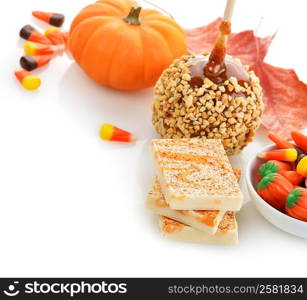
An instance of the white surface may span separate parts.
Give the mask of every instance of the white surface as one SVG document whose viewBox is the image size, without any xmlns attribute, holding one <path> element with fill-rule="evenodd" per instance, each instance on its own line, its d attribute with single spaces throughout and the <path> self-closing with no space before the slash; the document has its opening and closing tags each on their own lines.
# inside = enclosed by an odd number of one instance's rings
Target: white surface
<svg viewBox="0 0 307 300">
<path fill-rule="evenodd" d="M 291 234 L 307 239 L 307 222 L 302 221 L 291 217 L 279 211 L 270 205 L 261 197 L 257 194 L 255 187 L 257 187 L 257 181 L 255 175 L 259 167 L 263 163 L 263 159 L 255 157 L 251 157 L 247 164 L 245 176 L 247 188 L 250 196 L 259 212 L 270 222 L 277 227 Z M 261 149 L 261 152 L 265 152 L 270 151 L 277 148 L 273 143 Z"/>
<path fill-rule="evenodd" d="M 148 146 L 149 139 L 156 136 L 151 123 L 150 103 L 152 98 L 152 89 L 127 93 L 115 91 L 97 85 L 85 76 L 73 62 L 65 56 L 52 61 L 49 67 L 39 72 L 43 82 L 41 88 L 35 92 L 29 92 L 22 89 L 12 75 L 22 51 L 18 35 L 19 28 L 31 21 L 30 11 L 35 9 L 63 12 L 67 17 L 66 28 L 80 8 L 91 2 L 78 0 L 71 1 L 11 0 L 2 3 L 0 65 L 0 131 L 1 135 L 0 158 L 0 240 L 0 276 L 220 276 L 307 276 L 307 241 L 278 230 L 261 216 L 250 201 L 245 186 L 243 190 L 247 202 L 238 215 L 240 244 L 234 247 L 177 243 L 165 240 L 160 236 L 155 216 L 144 208 L 144 199 L 152 179 L 152 167 Z M 271 33 L 279 28 L 279 33 L 271 48 L 268 61 L 280 66 L 295 67 L 302 79 L 307 81 L 306 61 L 307 43 L 305 35 L 307 2 L 298 0 L 288 1 L 278 1 L 278 10 L 275 1 L 259 0 L 238 0 L 233 19 L 233 30 L 242 30 L 256 27 L 261 17 L 265 16 L 260 32 Z M 188 1 L 152 0 L 171 12 L 184 27 L 193 27 L 207 23 L 223 13 L 224 0 L 192 0 Z M 110 143 L 99 140 L 98 135 L 99 126 L 104 122 L 111 122 L 133 132 L 139 137 L 139 141 L 133 145 Z M 244 167 L 249 156 L 268 142 L 260 130 L 255 142 L 249 145 L 240 156 L 233 158 L 234 165 Z"/>
</svg>

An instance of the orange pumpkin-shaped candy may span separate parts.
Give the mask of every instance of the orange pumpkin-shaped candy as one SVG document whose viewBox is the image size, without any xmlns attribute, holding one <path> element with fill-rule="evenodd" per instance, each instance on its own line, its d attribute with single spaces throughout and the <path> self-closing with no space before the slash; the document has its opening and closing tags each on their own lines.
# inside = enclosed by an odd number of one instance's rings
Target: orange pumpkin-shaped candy
<svg viewBox="0 0 307 300">
<path fill-rule="evenodd" d="M 278 173 L 282 175 L 283 175 L 284 172 L 289 171 L 293 168 L 291 166 L 289 163 L 275 160 L 271 160 L 265 163 L 260 166 L 256 175 L 257 181 L 259 182 L 262 178 L 271 173 Z"/>
<path fill-rule="evenodd" d="M 263 180 L 258 183 L 257 188 L 257 193 L 268 203 L 275 208 L 279 210 L 284 210 L 286 198 L 293 189 L 293 185 L 284 177 L 278 173 L 270 173 L 261 179 Z"/>
<path fill-rule="evenodd" d="M 286 171 L 282 173 L 283 176 L 295 186 L 298 186 L 303 182 L 304 178 L 303 176 L 299 174 L 295 171 L 289 170 L 291 171 Z"/>
<path fill-rule="evenodd" d="M 294 218 L 307 222 L 307 189 L 303 188 L 296 188 L 289 194 L 286 200 L 286 213 Z"/>
<path fill-rule="evenodd" d="M 164 69 L 168 67 L 174 59 L 179 57 L 187 52 L 184 33 L 181 27 L 173 20 L 152 9 L 142 9 L 132 0 L 101 0 L 84 8 L 75 18 L 71 25 L 68 45 L 72 55 L 76 61 L 86 73 L 90 77 L 102 85 L 124 90 L 131 90 L 149 87 L 154 85 Z"/>
</svg>

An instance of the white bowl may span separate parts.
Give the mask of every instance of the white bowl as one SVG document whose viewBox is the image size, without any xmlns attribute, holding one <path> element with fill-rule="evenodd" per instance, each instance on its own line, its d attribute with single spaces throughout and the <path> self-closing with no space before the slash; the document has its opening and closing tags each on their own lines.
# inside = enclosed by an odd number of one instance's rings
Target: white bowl
<svg viewBox="0 0 307 300">
<path fill-rule="evenodd" d="M 261 213 L 264 218 L 277 227 L 284 231 L 289 233 L 303 238 L 307 238 L 307 222 L 301 221 L 291 217 L 281 212 L 274 208 L 261 198 L 256 191 L 257 182 L 255 176 L 258 169 L 261 164 L 265 162 L 265 160 L 259 158 L 256 156 L 251 158 L 248 162 L 246 172 L 246 180 L 247 186 L 250 196 L 259 212 Z M 273 144 L 264 148 L 259 152 L 269 151 L 276 148 Z"/>
</svg>

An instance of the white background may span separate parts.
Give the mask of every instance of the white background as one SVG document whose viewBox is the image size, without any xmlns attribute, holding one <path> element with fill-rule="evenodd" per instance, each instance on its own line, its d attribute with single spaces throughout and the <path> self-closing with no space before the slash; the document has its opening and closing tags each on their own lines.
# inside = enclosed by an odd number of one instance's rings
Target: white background
<svg viewBox="0 0 307 300">
<path fill-rule="evenodd" d="M 144 199 L 149 188 L 153 174 L 148 147 L 148 141 L 156 135 L 151 124 L 150 104 L 152 99 L 152 89 L 135 92 L 120 92 L 99 86 L 86 77 L 76 64 L 65 55 L 52 61 L 49 67 L 38 72 L 42 79 L 42 86 L 37 92 L 24 91 L 12 76 L 22 52 L 22 43 L 18 37 L 19 28 L 30 22 L 41 26 L 31 18 L 31 10 L 55 11 L 64 13 L 67 18 L 64 28 L 68 29 L 74 15 L 92 0 L 18 0 L 1 1 L 0 100 L 0 276 L 209 276 L 307 276 L 307 240 L 292 236 L 275 228 L 260 216 L 251 202 L 242 183 L 246 203 L 238 215 L 240 244 L 233 247 L 179 243 L 165 240 L 160 235 L 155 216 L 144 209 Z M 295 67 L 302 80 L 307 81 L 306 1 L 238 0 L 233 20 L 234 31 L 256 28 L 264 16 L 259 34 L 271 34 L 278 29 L 278 34 L 271 47 L 267 61 L 276 65 L 286 67 Z M 208 23 L 223 13 L 225 0 L 151 0 L 169 11 L 183 27 L 194 27 Z M 99 126 L 105 122 L 110 122 L 133 132 L 140 138 L 136 144 L 122 144 L 103 142 L 98 137 Z M 256 139 L 238 156 L 231 160 L 243 169 L 247 159 L 261 147 L 269 142 L 265 137 L 265 130 L 260 130 Z"/>
</svg>

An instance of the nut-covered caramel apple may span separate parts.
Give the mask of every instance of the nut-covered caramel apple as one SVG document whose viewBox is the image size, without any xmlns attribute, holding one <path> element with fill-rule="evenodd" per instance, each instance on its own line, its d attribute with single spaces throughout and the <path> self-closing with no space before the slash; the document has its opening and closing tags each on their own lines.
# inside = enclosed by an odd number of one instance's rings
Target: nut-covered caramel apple
<svg viewBox="0 0 307 300">
<path fill-rule="evenodd" d="M 250 142 L 260 124 L 264 106 L 262 100 L 262 89 L 258 79 L 253 71 L 249 71 L 247 66 L 243 66 L 240 61 L 226 54 L 226 44 L 227 36 L 230 32 L 230 23 L 222 21 L 220 28 L 220 35 L 215 46 L 210 55 L 206 53 L 199 55 L 185 55 L 173 62 L 162 74 L 155 86 L 152 120 L 155 128 L 162 138 L 202 137 L 211 138 L 220 138 L 228 155 L 237 154 Z"/>
</svg>

